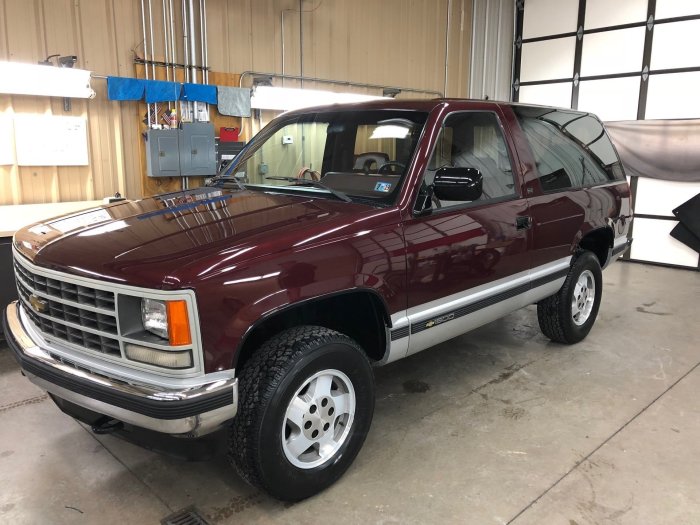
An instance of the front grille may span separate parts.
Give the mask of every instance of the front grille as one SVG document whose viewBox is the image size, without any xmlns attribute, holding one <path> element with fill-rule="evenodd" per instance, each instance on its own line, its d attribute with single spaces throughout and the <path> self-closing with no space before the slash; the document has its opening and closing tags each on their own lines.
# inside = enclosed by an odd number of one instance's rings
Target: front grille
<svg viewBox="0 0 700 525">
<path fill-rule="evenodd" d="M 50 336 L 95 352 L 121 357 L 115 308 L 115 293 L 48 277 L 35 273 L 15 260 L 14 265 L 18 294 L 23 303 L 27 314 L 39 330 L 46 336 Z M 37 312 L 31 305 L 30 296 L 40 299 L 44 306 L 41 312 Z"/>
<path fill-rule="evenodd" d="M 203 359 L 197 330 L 199 323 L 192 290 L 156 290 L 103 281 L 61 272 L 35 265 L 14 251 L 14 274 L 24 322 L 44 338 L 48 350 L 85 364 L 92 362 L 99 370 L 107 362 L 135 369 L 171 376 L 175 375 L 186 377 L 202 373 Z M 144 330 L 140 318 L 140 303 L 144 297 L 159 300 L 181 300 L 186 302 L 193 336 L 192 344 L 175 347 L 168 346 L 167 342 Z M 124 348 L 131 344 L 162 350 L 191 351 L 193 356 L 192 368 L 184 369 L 171 369 L 154 364 L 137 362 L 126 357 Z"/>
<path fill-rule="evenodd" d="M 86 305 L 102 308 L 113 311 L 115 310 L 114 293 L 78 285 L 68 282 L 45 277 L 32 272 L 15 261 L 15 269 L 18 278 L 20 278 L 35 291 L 41 292 L 50 296 L 75 302 Z"/>
</svg>

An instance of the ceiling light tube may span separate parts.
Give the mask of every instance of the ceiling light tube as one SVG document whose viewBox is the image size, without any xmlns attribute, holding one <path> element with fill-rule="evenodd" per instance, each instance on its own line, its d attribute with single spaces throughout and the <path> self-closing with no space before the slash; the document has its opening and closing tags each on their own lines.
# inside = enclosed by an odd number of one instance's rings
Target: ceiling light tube
<svg viewBox="0 0 700 525">
<path fill-rule="evenodd" d="M 46 96 L 72 98 L 94 98 L 95 93 L 90 84 L 90 71 L 71 68 L 13 62 L 0 61 L 0 94 Z"/>
<path fill-rule="evenodd" d="M 321 90 L 286 88 L 266 86 L 255 86 L 251 98 L 251 108 L 258 109 L 284 111 L 322 105 L 358 102 L 382 99 L 386 97 L 368 95 L 353 93 L 336 92 Z"/>
</svg>

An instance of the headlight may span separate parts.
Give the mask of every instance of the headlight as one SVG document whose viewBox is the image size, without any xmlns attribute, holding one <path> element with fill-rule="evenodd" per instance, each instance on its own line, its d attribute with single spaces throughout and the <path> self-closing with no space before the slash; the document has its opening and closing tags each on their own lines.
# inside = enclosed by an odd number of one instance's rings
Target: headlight
<svg viewBox="0 0 700 525">
<path fill-rule="evenodd" d="M 141 313 L 144 329 L 164 339 L 168 339 L 168 323 L 166 305 L 164 301 L 143 298 L 141 302 Z"/>
<path fill-rule="evenodd" d="M 165 301 L 143 298 L 141 301 L 141 316 L 144 329 L 168 341 L 171 346 L 179 346 L 191 344 L 191 338 L 187 308 L 187 304 L 185 300 Z"/>
</svg>

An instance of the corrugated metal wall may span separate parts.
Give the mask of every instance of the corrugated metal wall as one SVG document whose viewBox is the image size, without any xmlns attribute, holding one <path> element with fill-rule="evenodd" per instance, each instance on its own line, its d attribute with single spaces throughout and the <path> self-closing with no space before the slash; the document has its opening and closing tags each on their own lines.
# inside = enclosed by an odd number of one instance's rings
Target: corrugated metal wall
<svg viewBox="0 0 700 525">
<path fill-rule="evenodd" d="M 306 0 L 302 2 L 303 35 L 300 40 L 299 25 L 299 1 L 281 0 L 263 1 L 248 0 L 235 2 L 208 2 L 210 41 L 209 56 L 212 69 L 239 72 L 249 69 L 282 72 L 281 14 L 284 9 L 285 43 L 284 69 L 286 73 L 335 79 L 444 91 L 444 79 L 447 15 L 448 2 L 451 7 L 449 54 L 448 94 L 466 96 L 471 19 L 471 0 Z M 212 46 L 212 37 L 216 34 L 229 45 Z M 303 45 L 303 70 L 300 62 L 299 45 Z"/>
<path fill-rule="evenodd" d="M 514 0 L 473 0 L 473 27 L 471 66 L 469 93 L 470 97 L 481 99 L 487 97 L 492 100 L 510 101 L 514 24 Z"/>
<path fill-rule="evenodd" d="M 447 84 L 447 95 L 466 96 L 471 39 L 471 0 L 265 0 L 208 0 L 209 62 L 212 70 L 239 73 L 246 70 L 282 72 L 281 12 L 285 10 L 285 71 L 296 75 L 301 71 L 300 57 L 299 7 L 303 12 L 303 74 L 311 76 L 443 91 Z M 98 95 L 91 101 L 73 100 L 71 113 L 64 112 L 62 100 L 37 97 L 0 96 L 0 112 L 33 113 L 85 116 L 88 120 L 90 165 L 85 167 L 32 167 L 0 166 L 0 205 L 85 200 L 102 197 L 120 191 L 132 198 L 141 196 L 143 191 L 139 148 L 141 116 L 135 103 L 118 103 L 107 101 L 105 81 L 95 79 L 92 84 Z M 53 53 L 79 56 L 77 66 L 104 75 L 134 76 L 133 53 L 143 56 L 139 0 L 0 0 L 0 60 L 36 62 Z M 162 23 L 161 2 L 153 0 L 154 32 L 159 33 Z M 445 59 L 448 4 L 452 8 L 450 20 L 449 57 Z M 162 39 L 156 38 L 156 53 L 162 56 Z M 174 0 L 175 11 L 179 12 L 180 0 Z M 449 75 L 445 78 L 445 62 L 449 63 Z M 181 36 L 175 40 L 181 46 Z"/>
<path fill-rule="evenodd" d="M 92 101 L 72 100 L 72 111 L 64 113 L 62 100 L 40 97 L 0 96 L 0 111 L 6 113 L 36 113 L 85 116 L 88 121 L 90 167 L 30 167 L 0 166 L 0 204 L 14 204 L 88 200 L 121 191 L 132 194 L 140 190 L 140 178 L 134 177 L 138 164 L 138 128 L 135 106 L 113 104 L 106 100 L 106 85 L 97 79 L 93 84 L 98 96 Z M 60 0 L 31 1 L 23 0 L 0 0 L 0 60 L 35 62 L 55 53 L 79 55 L 79 67 L 112 74 L 133 75 L 131 48 L 139 44 L 139 17 L 136 1 L 94 0 L 90 1 Z"/>
</svg>

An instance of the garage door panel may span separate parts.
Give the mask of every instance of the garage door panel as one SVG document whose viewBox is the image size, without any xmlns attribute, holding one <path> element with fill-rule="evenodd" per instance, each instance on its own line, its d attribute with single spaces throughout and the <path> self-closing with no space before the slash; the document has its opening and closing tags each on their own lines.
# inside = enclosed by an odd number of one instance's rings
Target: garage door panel
<svg viewBox="0 0 700 525">
<path fill-rule="evenodd" d="M 636 213 L 652 215 L 672 216 L 672 210 L 685 202 L 695 195 L 700 193 L 700 183 L 680 182 L 645 178 L 639 177 L 637 184 L 635 210 Z"/>
<path fill-rule="evenodd" d="M 567 108 L 571 106 L 572 82 L 565 82 L 563 83 L 546 84 L 529 86 L 521 86 L 519 94 L 519 101 L 525 103 L 548 105 Z"/>
<path fill-rule="evenodd" d="M 697 51 L 700 47 L 700 19 L 682 22 L 659 24 L 654 28 L 654 33 L 651 60 L 651 70 L 692 67 L 700 66 L 700 55 Z"/>
<path fill-rule="evenodd" d="M 661 19 L 700 14 L 700 2 L 697 0 L 656 0 L 656 18 L 657 20 Z"/>
<path fill-rule="evenodd" d="M 603 75 L 641 71 L 646 28 L 642 27 L 609 31 L 585 35 L 583 39 L 581 70 L 581 76 Z"/>
<path fill-rule="evenodd" d="M 638 260 L 692 267 L 698 267 L 698 253 L 683 244 L 670 236 L 670 232 L 678 222 L 670 220 L 656 220 L 635 218 L 633 232 L 634 239 L 631 250 L 631 258 Z"/>
<path fill-rule="evenodd" d="M 558 0 L 528 0 L 527 7 L 523 21 L 523 38 L 531 38 L 576 31 L 577 18 L 578 12 L 578 2 L 569 2 Z"/>
<path fill-rule="evenodd" d="M 517 2 L 523 17 L 516 27 L 523 27 L 523 33 L 516 36 L 516 44 L 525 39 L 519 52 L 520 62 L 515 64 L 517 97 L 519 102 L 568 107 L 596 114 L 605 122 L 634 121 L 639 116 L 647 120 L 666 119 L 700 119 L 700 30 L 700 0 L 527 0 Z M 700 183 L 686 183 L 666 180 L 662 177 L 679 178 L 674 168 L 658 161 L 658 179 L 634 177 L 629 183 L 635 187 L 633 205 L 635 213 L 649 217 L 635 221 L 633 258 L 695 268 L 698 264 L 698 254 L 668 235 L 676 223 L 671 211 L 700 192 Z M 654 13 L 653 24 L 647 25 L 650 9 Z M 578 27 L 578 16 L 583 16 L 582 28 Z M 576 31 L 577 37 L 561 36 Z M 532 37 L 539 38 L 538 42 L 527 42 Z"/>
<path fill-rule="evenodd" d="M 700 118 L 700 72 L 651 75 L 649 81 L 646 109 L 646 119 L 669 119 Z"/>
<path fill-rule="evenodd" d="M 581 81 L 579 88 L 579 109 L 594 113 L 603 121 L 635 120 L 637 116 L 640 85 L 640 77 L 625 77 L 612 79 Z"/>
<path fill-rule="evenodd" d="M 637 22 L 645 21 L 647 17 L 647 0 L 615 0 L 615 9 L 611 9 L 611 4 L 610 0 L 587 0 L 586 4 L 585 25 L 586 29 L 606 27 Z"/>
<path fill-rule="evenodd" d="M 522 44 L 522 51 L 520 81 L 525 82 L 569 78 L 573 77 L 575 41 L 575 36 Z"/>
</svg>

